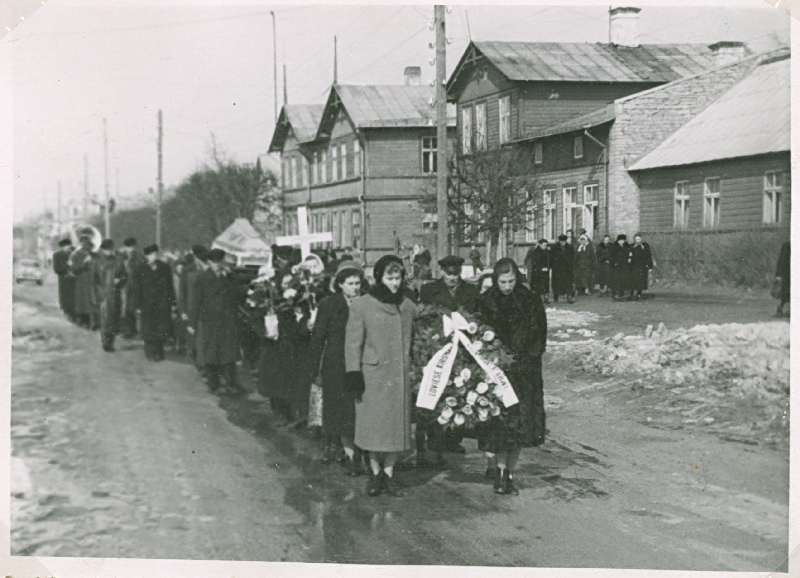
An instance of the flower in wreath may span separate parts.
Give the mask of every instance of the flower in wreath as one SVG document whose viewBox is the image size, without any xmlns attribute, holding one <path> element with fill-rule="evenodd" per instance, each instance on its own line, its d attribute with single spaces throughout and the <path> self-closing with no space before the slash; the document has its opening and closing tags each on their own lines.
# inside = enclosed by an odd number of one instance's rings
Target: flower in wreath
<svg viewBox="0 0 800 578">
<path fill-rule="evenodd" d="M 499 406 L 493 403 L 490 403 L 489 408 L 489 412 L 491 415 L 495 417 L 499 415 L 501 410 Z"/>
<path fill-rule="evenodd" d="M 454 422 L 457 426 L 461 426 L 465 423 L 466 419 L 464 415 L 460 413 L 457 413 L 454 418 Z"/>
<path fill-rule="evenodd" d="M 487 342 L 489 342 L 493 341 L 495 337 L 495 333 L 490 330 L 488 330 L 484 332 L 482 339 Z"/>
<path fill-rule="evenodd" d="M 465 382 L 469 380 L 472 374 L 470 370 L 471 369 L 464 367 L 466 368 L 463 368 L 460 374 L 460 376 Z"/>
<path fill-rule="evenodd" d="M 452 408 L 448 406 L 443 409 L 441 413 L 441 417 L 446 418 L 444 419 L 449 420 L 452 416 L 454 412 Z"/>
<path fill-rule="evenodd" d="M 437 419 L 438 423 L 442 425 L 445 425 L 449 420 L 449 418 L 446 418 L 442 415 L 440 415 Z"/>
<path fill-rule="evenodd" d="M 477 392 L 473 391 L 469 391 L 467 394 L 466 399 L 467 403 L 471 406 L 472 405 L 477 401 L 478 397 L 478 396 Z"/>
<path fill-rule="evenodd" d="M 458 388 L 464 387 L 465 383 L 465 380 L 460 375 L 455 377 L 453 381 L 455 386 Z"/>
<path fill-rule="evenodd" d="M 488 406 L 490 402 L 487 398 L 483 396 L 479 396 L 477 399 L 477 404 L 483 407 L 487 407 Z"/>
<path fill-rule="evenodd" d="M 487 383 L 482 381 L 477 385 L 476 389 L 477 393 L 482 395 L 486 393 L 488 391 L 489 387 Z"/>
<path fill-rule="evenodd" d="M 291 287 L 290 287 L 283 291 L 283 299 L 290 300 L 297 296 L 297 290 Z"/>
<path fill-rule="evenodd" d="M 479 341 L 475 341 L 473 342 L 472 343 L 473 348 L 475 351 L 479 351 L 481 350 L 483 346 L 483 342 Z"/>
<path fill-rule="evenodd" d="M 480 421 L 487 421 L 489 415 L 489 411 L 487 409 L 483 408 L 479 408 L 478 413 L 478 417 Z"/>
<path fill-rule="evenodd" d="M 434 334 L 431 339 L 434 341 L 438 341 L 440 338 L 440 336 L 438 334 Z"/>
<path fill-rule="evenodd" d="M 459 404 L 458 403 L 457 399 L 454 397 L 450 396 L 445 399 L 446 404 L 450 407 L 454 407 Z"/>
<path fill-rule="evenodd" d="M 472 408 L 471 405 L 466 405 L 462 407 L 460 411 L 465 415 L 471 416 L 474 413 Z"/>
<path fill-rule="evenodd" d="M 470 322 L 467 329 L 470 334 L 474 334 L 478 331 L 478 327 L 477 323 L 473 322 Z"/>
</svg>

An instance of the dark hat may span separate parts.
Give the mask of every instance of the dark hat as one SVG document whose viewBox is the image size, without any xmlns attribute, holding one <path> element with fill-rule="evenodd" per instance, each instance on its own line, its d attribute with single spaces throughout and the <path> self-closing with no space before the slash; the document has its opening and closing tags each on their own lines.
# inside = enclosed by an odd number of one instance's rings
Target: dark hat
<svg viewBox="0 0 800 578">
<path fill-rule="evenodd" d="M 90 234 L 86 234 L 84 233 L 79 236 L 79 242 L 87 241 L 91 242 L 92 241 L 92 237 Z"/>
<path fill-rule="evenodd" d="M 148 246 L 143 249 L 143 253 L 145 256 L 153 253 L 157 253 L 159 250 L 159 248 L 157 244 L 153 244 Z"/>
<path fill-rule="evenodd" d="M 224 261 L 226 256 L 226 252 L 221 249 L 216 248 L 208 251 L 207 259 L 212 262 L 217 263 Z"/>
<path fill-rule="evenodd" d="M 618 241 L 623 240 L 627 240 L 627 236 L 624 234 L 619 234 L 616 240 Z"/>
<path fill-rule="evenodd" d="M 293 254 L 293 248 L 290 246 L 279 246 L 274 244 L 270 247 L 274 256 L 285 261 L 289 261 L 292 260 Z"/>
<path fill-rule="evenodd" d="M 196 244 L 192 246 L 192 253 L 198 260 L 205 261 L 208 257 L 208 249 L 202 245 Z"/>
<path fill-rule="evenodd" d="M 547 244 L 549 243 L 548 240 L 543 238 L 538 241 L 539 244 L 543 244 L 541 243 Z"/>
<path fill-rule="evenodd" d="M 558 236 L 558 241 L 567 241 L 568 239 L 567 235 L 566 234 L 562 234 Z"/>
<path fill-rule="evenodd" d="M 59 247 L 72 246 L 72 241 L 68 238 L 66 238 L 59 241 L 58 244 Z"/>
<path fill-rule="evenodd" d="M 103 240 L 100 246 L 101 251 L 102 250 L 110 250 L 114 248 L 114 243 L 112 239 L 107 239 Z"/>
<path fill-rule="evenodd" d="M 381 257 L 375 264 L 373 268 L 373 277 L 376 283 L 381 283 L 385 269 L 391 263 L 397 263 L 401 267 L 403 274 L 403 278 L 405 278 L 405 268 L 401 259 L 395 255 L 389 254 Z"/>
<path fill-rule="evenodd" d="M 340 262 L 336 270 L 335 276 L 337 276 L 344 271 L 353 271 L 363 275 L 363 271 L 360 265 L 354 261 L 350 260 Z"/>
<path fill-rule="evenodd" d="M 459 268 L 459 271 L 465 260 L 462 257 L 454 255 L 448 255 L 438 261 L 439 266 L 444 269 L 455 268 Z"/>
<path fill-rule="evenodd" d="M 137 244 L 137 240 L 133 237 L 127 237 L 123 242 L 123 246 L 128 247 L 135 247 Z"/>
</svg>

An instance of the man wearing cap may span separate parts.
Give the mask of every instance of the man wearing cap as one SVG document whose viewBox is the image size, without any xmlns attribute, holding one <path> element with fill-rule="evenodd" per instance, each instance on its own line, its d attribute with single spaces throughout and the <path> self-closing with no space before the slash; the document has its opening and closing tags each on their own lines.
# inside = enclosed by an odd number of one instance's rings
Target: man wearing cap
<svg viewBox="0 0 800 578">
<path fill-rule="evenodd" d="M 193 290 L 192 306 L 189 317 L 188 333 L 196 335 L 196 343 L 198 362 L 204 367 L 208 384 L 213 393 L 221 388 L 221 378 L 225 380 L 227 388 L 235 392 L 241 392 L 236 379 L 236 362 L 241 359 L 237 310 L 237 294 L 232 281 L 223 273 L 223 264 L 226 254 L 222 249 L 213 249 L 208 252 L 208 262 L 209 268 L 198 275 Z"/>
<path fill-rule="evenodd" d="M 524 261 L 527 272 L 528 281 L 532 292 L 540 296 L 543 303 L 549 304 L 548 294 L 550 290 L 550 271 L 551 265 L 550 260 L 549 245 L 547 239 L 540 239 L 535 247 L 531 248 L 527 253 Z"/>
<path fill-rule="evenodd" d="M 100 255 L 92 262 L 92 272 L 94 299 L 99 308 L 100 316 L 100 327 L 103 349 L 107 352 L 115 351 L 114 344 L 115 338 L 120 329 L 122 297 L 121 292 L 127 281 L 127 272 L 122 258 L 114 250 L 114 242 L 110 239 L 105 239 L 100 246 Z"/>
<path fill-rule="evenodd" d="M 151 361 L 162 361 L 164 357 L 164 344 L 172 335 L 172 315 L 176 302 L 171 268 L 159 258 L 159 247 L 154 244 L 144 248 L 143 253 L 147 261 L 146 265 L 141 269 L 138 305 L 141 318 L 141 336 L 144 342 L 144 349 L 145 357 Z"/>
<path fill-rule="evenodd" d="M 630 290 L 632 253 L 626 234 L 619 234 L 614 245 L 611 250 L 611 254 L 609 262 L 610 266 L 610 276 L 609 283 L 613 301 L 621 301 L 624 297 L 626 291 Z"/>
<path fill-rule="evenodd" d="M 139 308 L 138 295 L 141 290 L 140 273 L 147 262 L 143 254 L 137 249 L 137 240 L 132 236 L 123 241 L 122 253 L 128 278 L 128 282 L 122 291 L 123 306 L 122 311 L 122 336 L 127 339 L 134 339 L 137 334 L 137 325 L 136 312 Z"/>
<path fill-rule="evenodd" d="M 573 303 L 575 251 L 574 247 L 568 242 L 568 236 L 564 234 L 558 236 L 558 243 L 551 249 L 552 290 L 555 302 L 557 302 L 559 295 L 567 295 L 567 303 Z"/>
<path fill-rule="evenodd" d="M 66 238 L 59 241 L 59 250 L 54 253 L 53 258 L 53 269 L 58 277 L 59 306 L 69 320 L 74 321 L 74 300 L 75 278 L 70 271 L 69 260 L 71 254 L 73 250 L 73 246 L 70 239 Z"/>
<path fill-rule="evenodd" d="M 99 327 L 97 306 L 94 299 L 93 288 L 92 261 L 98 256 L 94 251 L 91 235 L 82 235 L 79 240 L 80 248 L 70 254 L 68 263 L 70 271 L 74 278 L 73 309 L 78 324 L 88 329 L 95 330 Z"/>
</svg>

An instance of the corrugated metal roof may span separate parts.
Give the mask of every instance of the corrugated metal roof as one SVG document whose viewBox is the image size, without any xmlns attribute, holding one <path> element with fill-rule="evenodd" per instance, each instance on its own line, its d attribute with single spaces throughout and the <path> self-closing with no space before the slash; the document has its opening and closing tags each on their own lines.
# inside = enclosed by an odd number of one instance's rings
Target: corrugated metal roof
<svg viewBox="0 0 800 578">
<path fill-rule="evenodd" d="M 713 53 L 706 44 L 645 44 L 635 47 L 629 47 L 600 43 L 480 42 L 473 42 L 474 46 L 506 76 L 513 81 L 640 82 L 667 82 L 698 73 L 714 66 Z"/>
<path fill-rule="evenodd" d="M 790 83 L 790 62 L 787 52 L 783 58 L 778 57 L 766 60 L 741 81 L 667 139 L 659 146 L 627 170 L 632 171 L 690 164 L 790 150 L 791 110 Z"/>
<path fill-rule="evenodd" d="M 317 131 L 324 109 L 324 105 L 285 105 L 284 108 L 288 121 L 291 126 L 298 141 L 302 143 L 312 141 L 316 136 Z"/>
<path fill-rule="evenodd" d="M 344 107 L 354 124 L 359 128 L 414 127 L 435 126 L 436 116 L 435 108 L 431 106 L 433 91 L 432 87 L 419 85 L 372 85 L 368 86 L 352 85 L 337 85 L 335 89 Z M 454 111 L 449 115 L 448 125 L 455 126 L 455 115 Z"/>
<path fill-rule="evenodd" d="M 509 142 L 509 144 L 533 140 L 550 136 L 588 129 L 594 127 L 607 123 L 614 120 L 616 116 L 616 110 L 613 103 L 596 110 L 543 129 L 534 132 L 522 138 Z"/>
</svg>

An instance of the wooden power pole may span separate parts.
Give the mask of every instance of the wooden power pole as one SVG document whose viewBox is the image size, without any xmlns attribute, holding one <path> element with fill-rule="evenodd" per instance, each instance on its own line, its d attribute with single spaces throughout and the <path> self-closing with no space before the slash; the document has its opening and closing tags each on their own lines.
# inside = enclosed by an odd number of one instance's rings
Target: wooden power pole
<svg viewBox="0 0 800 578">
<path fill-rule="evenodd" d="M 105 200 L 104 210 L 105 238 L 108 239 L 111 237 L 110 214 L 110 197 L 108 177 L 108 151 L 107 128 L 107 123 L 106 118 L 103 118 L 103 131 L 104 153 L 104 178 Z"/>
<path fill-rule="evenodd" d="M 156 243 L 161 249 L 161 232 L 162 224 L 161 209 L 163 188 L 162 171 L 163 166 L 162 157 L 163 132 L 162 111 L 160 108 L 158 114 L 158 142 L 157 146 L 158 150 L 158 179 L 156 195 Z"/>
<path fill-rule="evenodd" d="M 445 8 L 442 4 L 434 6 L 435 14 L 436 56 L 435 104 L 436 108 L 437 162 L 437 225 L 438 231 L 437 260 L 449 254 L 449 233 L 447 187 L 448 180 L 447 127 L 446 65 Z"/>
</svg>

